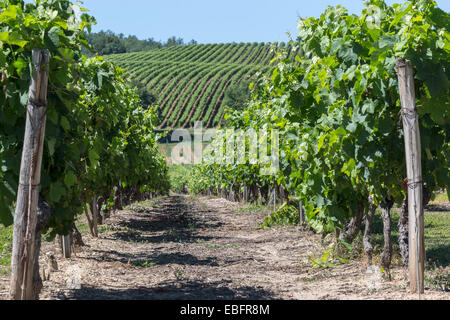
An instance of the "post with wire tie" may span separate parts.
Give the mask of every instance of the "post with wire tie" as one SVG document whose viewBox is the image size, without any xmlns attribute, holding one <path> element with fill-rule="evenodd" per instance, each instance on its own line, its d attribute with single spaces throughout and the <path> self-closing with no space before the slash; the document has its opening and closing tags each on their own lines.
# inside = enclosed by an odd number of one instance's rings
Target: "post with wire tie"
<svg viewBox="0 0 450 320">
<path fill-rule="evenodd" d="M 19 184 L 14 219 L 14 225 L 11 264 L 10 298 L 16 300 L 29 300 L 34 299 L 33 285 L 34 265 L 33 261 L 35 246 L 35 239 L 40 181 L 47 108 L 47 95 L 49 60 L 49 51 L 33 49 L 32 53 L 33 73 L 29 93 L 27 109 L 25 131 L 20 171 Z"/>
<path fill-rule="evenodd" d="M 425 253 L 424 230 L 423 189 L 421 159 L 421 146 L 418 113 L 416 106 L 414 80 L 414 74 L 412 65 L 404 59 L 398 57 L 396 70 L 398 76 L 399 90 L 402 112 L 403 125 L 408 185 L 409 235 L 409 273 L 410 289 L 411 293 L 418 293 L 420 298 L 421 293 L 424 293 L 424 271 Z"/>
</svg>

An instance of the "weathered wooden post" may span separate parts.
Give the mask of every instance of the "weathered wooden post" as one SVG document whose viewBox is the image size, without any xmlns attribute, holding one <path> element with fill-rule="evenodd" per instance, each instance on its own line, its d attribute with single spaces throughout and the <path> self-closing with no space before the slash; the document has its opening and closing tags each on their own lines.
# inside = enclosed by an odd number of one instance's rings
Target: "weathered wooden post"
<svg viewBox="0 0 450 320">
<path fill-rule="evenodd" d="M 305 212 L 303 208 L 303 205 L 300 199 L 299 200 L 299 224 L 302 225 L 305 223 Z"/>
<path fill-rule="evenodd" d="M 273 210 L 275 213 L 276 209 L 276 203 L 277 199 L 276 192 L 276 187 L 274 187 L 273 192 L 273 204 L 274 210 Z"/>
<path fill-rule="evenodd" d="M 124 203 L 123 198 L 123 187 L 121 179 L 119 182 L 119 192 L 120 206 L 120 210 L 123 210 Z"/>
<path fill-rule="evenodd" d="M 98 237 L 98 206 L 97 208 L 98 199 L 97 195 L 94 194 L 91 206 L 92 220 L 93 229 L 94 237 Z"/>
<path fill-rule="evenodd" d="M 421 164 L 421 146 L 418 116 L 415 97 L 414 74 L 412 65 L 404 59 L 398 57 L 397 62 L 397 70 L 399 85 L 399 89 L 402 111 L 403 126 L 404 134 L 408 185 L 409 239 L 409 271 L 410 289 L 412 293 L 424 293 L 424 267 L 425 255 L 424 232 L 423 193 L 422 171 Z"/>
<path fill-rule="evenodd" d="M 47 50 L 40 50 L 34 49 L 32 52 L 33 74 L 29 91 L 25 131 L 17 199 L 14 218 L 14 226 L 11 269 L 10 295 L 11 299 L 20 300 L 33 300 L 33 282 L 34 266 L 33 259 L 35 247 L 35 239 L 37 220 L 37 214 L 40 182 L 47 107 L 47 96 L 49 53 Z"/>
<path fill-rule="evenodd" d="M 63 256 L 67 259 L 71 257 L 71 235 L 69 234 L 65 236 L 63 234 L 62 239 L 62 249 Z"/>
<path fill-rule="evenodd" d="M 279 189 L 280 205 L 283 205 L 285 201 L 286 196 L 285 191 L 282 185 L 280 185 Z"/>
<path fill-rule="evenodd" d="M 90 230 L 92 236 L 95 237 L 94 229 L 93 226 L 93 222 L 91 218 L 90 217 L 88 210 L 87 204 L 84 201 L 83 206 L 84 204 L 84 209 L 85 215 L 87 219 Z"/>
</svg>

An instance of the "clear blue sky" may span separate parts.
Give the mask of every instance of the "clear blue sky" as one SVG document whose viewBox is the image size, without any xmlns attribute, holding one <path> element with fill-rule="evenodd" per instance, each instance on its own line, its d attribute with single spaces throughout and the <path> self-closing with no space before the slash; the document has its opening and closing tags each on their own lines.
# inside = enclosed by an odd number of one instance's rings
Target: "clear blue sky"
<svg viewBox="0 0 450 320">
<path fill-rule="evenodd" d="M 185 42 L 194 39 L 200 43 L 253 42 L 260 42 L 289 41 L 286 32 L 290 32 L 295 39 L 297 32 L 297 16 L 307 17 L 320 15 L 328 5 L 342 4 L 353 13 L 360 13 L 363 7 L 363 0 L 125 0 L 82 0 L 84 5 L 97 20 L 98 24 L 94 27 L 93 31 L 108 30 L 127 35 L 136 35 L 139 39 L 152 38 L 165 41 L 172 36 L 183 38 Z M 450 12 L 450 0 L 437 0 L 438 5 L 445 11 Z M 388 0 L 387 3 L 404 2 L 401 0 Z"/>
</svg>

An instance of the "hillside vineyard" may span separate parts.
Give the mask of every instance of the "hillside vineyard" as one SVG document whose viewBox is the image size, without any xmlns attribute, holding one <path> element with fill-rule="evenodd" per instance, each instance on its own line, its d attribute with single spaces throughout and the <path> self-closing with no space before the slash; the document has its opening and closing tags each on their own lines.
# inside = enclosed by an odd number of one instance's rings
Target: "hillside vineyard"
<svg viewBox="0 0 450 320">
<path fill-rule="evenodd" d="M 252 43 L 229 43 L 225 44 L 203 44 L 180 46 L 159 49 L 148 52 L 131 53 L 111 55 L 106 58 L 124 69 L 128 76 L 141 82 L 156 95 L 159 108 L 161 113 L 158 129 L 183 128 L 192 127 L 195 121 L 201 120 L 204 127 L 215 127 L 221 124 L 226 107 L 223 100 L 227 88 L 239 84 L 243 79 L 250 78 L 259 72 L 266 73 L 270 70 L 270 62 L 275 56 L 277 50 L 285 46 L 284 43 L 278 44 Z M 296 53 L 295 47 L 288 47 L 289 56 L 293 57 Z"/>
</svg>

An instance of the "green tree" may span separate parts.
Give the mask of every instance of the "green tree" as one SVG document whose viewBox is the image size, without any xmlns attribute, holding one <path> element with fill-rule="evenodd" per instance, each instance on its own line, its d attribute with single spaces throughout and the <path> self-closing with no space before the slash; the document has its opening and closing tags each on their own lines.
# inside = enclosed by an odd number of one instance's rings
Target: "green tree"
<svg viewBox="0 0 450 320">
<path fill-rule="evenodd" d="M 243 79 L 241 82 L 235 85 L 228 87 L 225 92 L 223 103 L 225 106 L 233 110 L 243 110 L 248 102 L 250 97 L 249 81 Z"/>
<path fill-rule="evenodd" d="M 84 48 L 83 52 L 85 55 L 92 56 L 93 54 L 104 55 L 125 53 L 147 51 L 159 49 L 165 46 L 173 46 L 184 45 L 183 39 L 174 37 L 169 38 L 167 42 L 164 44 L 159 41 L 154 40 L 154 38 L 150 38 L 142 40 L 138 39 L 135 35 L 124 36 L 124 34 L 116 34 L 109 30 L 105 31 L 101 31 L 97 33 L 86 33 L 86 38 L 91 48 Z M 196 40 L 191 40 L 188 44 L 197 44 Z"/>
<path fill-rule="evenodd" d="M 147 108 L 154 105 L 157 101 L 157 98 L 153 92 L 149 89 L 141 82 L 136 80 L 132 80 L 131 82 L 131 86 L 136 89 L 136 93 L 137 93 L 140 99 L 142 107 Z"/>
<path fill-rule="evenodd" d="M 102 31 L 98 33 L 88 34 L 87 39 L 90 44 L 96 53 L 100 55 L 106 55 L 110 54 L 123 53 L 127 52 L 124 44 L 122 40 L 116 35 L 111 31 Z"/>
<path fill-rule="evenodd" d="M 166 43 L 165 46 L 169 47 L 183 45 L 184 43 L 183 39 L 179 38 L 177 38 L 174 36 L 173 36 L 169 38 Z"/>
</svg>

